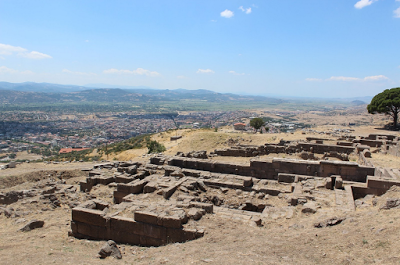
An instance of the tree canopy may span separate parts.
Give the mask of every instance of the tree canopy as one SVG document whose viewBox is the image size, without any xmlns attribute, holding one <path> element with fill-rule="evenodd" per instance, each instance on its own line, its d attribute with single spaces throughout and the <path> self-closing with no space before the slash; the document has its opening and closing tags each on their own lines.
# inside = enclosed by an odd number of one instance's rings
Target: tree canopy
<svg viewBox="0 0 400 265">
<path fill-rule="evenodd" d="M 375 95 L 371 102 L 367 107 L 368 112 L 372 114 L 379 113 L 383 113 L 389 115 L 393 118 L 393 124 L 395 129 L 397 126 L 398 115 L 400 110 L 400 87 L 396 87 L 398 88 L 387 89 L 380 93 Z"/>
<path fill-rule="evenodd" d="M 148 149 L 148 154 L 153 153 L 161 153 L 165 151 L 166 151 L 166 149 L 164 145 L 154 140 L 149 140 L 146 145 Z"/>
<path fill-rule="evenodd" d="M 257 130 L 261 128 L 261 127 L 265 125 L 265 123 L 263 119 L 261 118 L 254 118 L 250 120 L 250 126 L 254 128 L 256 131 L 257 133 Z"/>
</svg>

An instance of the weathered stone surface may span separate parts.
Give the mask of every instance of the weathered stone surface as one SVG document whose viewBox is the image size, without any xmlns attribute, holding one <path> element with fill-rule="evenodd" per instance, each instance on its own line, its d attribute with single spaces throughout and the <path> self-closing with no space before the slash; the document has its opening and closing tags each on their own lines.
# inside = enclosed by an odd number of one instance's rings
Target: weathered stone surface
<svg viewBox="0 0 400 265">
<path fill-rule="evenodd" d="M 0 207 L 0 215 L 3 214 L 7 217 L 9 217 L 7 218 L 11 217 L 14 211 L 13 208 L 4 208 Z"/>
<path fill-rule="evenodd" d="M 89 209 L 78 207 L 72 209 L 72 220 L 92 225 L 101 227 L 105 227 L 106 225 L 106 220 L 104 217 L 105 213 L 99 210 Z"/>
<path fill-rule="evenodd" d="M 342 189 L 343 187 L 343 179 L 339 176 L 337 176 L 335 182 L 335 188 L 338 189 Z"/>
<path fill-rule="evenodd" d="M 192 207 L 203 209 L 208 213 L 212 213 L 213 211 L 213 204 L 207 203 L 194 202 L 190 202 L 189 204 L 191 208 Z"/>
<path fill-rule="evenodd" d="M 146 184 L 143 189 L 143 193 L 151 193 L 157 190 L 158 189 L 158 185 L 157 182 L 150 182 Z"/>
<path fill-rule="evenodd" d="M 30 231 L 34 229 L 40 228 L 44 226 L 44 221 L 37 220 L 33 220 L 28 223 L 23 227 L 19 230 L 25 232 Z"/>
<path fill-rule="evenodd" d="M 344 217 L 332 217 L 332 218 L 325 220 L 321 222 L 315 223 L 314 226 L 316 228 L 324 228 L 324 227 L 337 225 L 339 224 L 347 218 Z"/>
<path fill-rule="evenodd" d="M 158 218 L 159 220 L 158 214 L 150 212 L 141 211 L 137 211 L 134 213 L 134 217 L 135 221 L 140 222 L 142 222 L 157 225 L 158 223 Z"/>
<path fill-rule="evenodd" d="M 254 224 L 258 226 L 262 226 L 262 219 L 260 217 L 256 216 L 252 216 L 251 219 L 252 222 L 254 222 Z"/>
<path fill-rule="evenodd" d="M 302 208 L 302 212 L 305 213 L 316 213 L 317 211 L 317 205 L 313 202 L 308 202 L 304 204 Z"/>
<path fill-rule="evenodd" d="M 191 219 L 196 220 L 200 220 L 203 215 L 205 214 L 205 210 L 202 209 L 192 208 L 188 210 L 187 216 Z"/>
<path fill-rule="evenodd" d="M 115 242 L 111 240 L 108 240 L 102 247 L 98 253 L 100 258 L 103 259 L 110 256 L 117 259 L 121 259 L 122 257 L 122 255 Z"/>
<path fill-rule="evenodd" d="M 396 208 L 400 208 L 400 198 L 391 198 L 387 199 L 385 203 L 380 209 L 387 209 Z"/>
</svg>

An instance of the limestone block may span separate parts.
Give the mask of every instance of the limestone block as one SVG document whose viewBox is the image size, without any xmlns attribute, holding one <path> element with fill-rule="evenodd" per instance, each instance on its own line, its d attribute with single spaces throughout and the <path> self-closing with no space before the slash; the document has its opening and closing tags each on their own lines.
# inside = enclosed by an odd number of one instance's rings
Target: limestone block
<svg viewBox="0 0 400 265">
<path fill-rule="evenodd" d="M 157 225 L 158 223 L 158 214 L 150 212 L 141 211 L 137 211 L 134 213 L 134 217 L 135 221 L 140 222 L 152 224 Z"/>
<path fill-rule="evenodd" d="M 332 180 L 329 176 L 329 178 L 325 178 L 325 188 L 328 189 L 332 189 Z"/>
<path fill-rule="evenodd" d="M 160 216 L 161 224 L 163 227 L 174 228 L 181 228 L 182 226 L 182 218 L 178 216 Z"/>
<path fill-rule="evenodd" d="M 337 176 L 335 182 L 335 188 L 338 189 L 342 189 L 343 187 L 343 179 L 339 176 Z"/>
<path fill-rule="evenodd" d="M 296 175 L 292 174 L 279 173 L 278 176 L 278 182 L 291 183 L 297 182 L 296 181 Z"/>
<path fill-rule="evenodd" d="M 391 188 L 389 187 L 396 185 L 396 186 L 400 186 L 400 181 L 390 180 L 384 180 L 376 177 L 368 176 L 367 181 L 367 187 L 372 188 L 383 189 L 387 190 Z"/>
<path fill-rule="evenodd" d="M 192 208 L 188 211 L 187 216 L 191 219 L 196 220 L 196 221 L 201 219 L 201 217 L 205 214 L 205 210 L 204 209 Z"/>
<path fill-rule="evenodd" d="M 110 218 L 111 228 L 112 232 L 120 231 L 127 232 L 135 234 L 140 234 L 135 231 L 138 231 L 143 230 L 142 224 L 140 223 L 135 221 L 134 219 L 120 216 L 114 216 Z M 120 242 L 122 241 L 117 240 Z"/>
<path fill-rule="evenodd" d="M 213 213 L 213 204 L 209 203 L 192 202 L 189 203 L 190 207 L 193 207 L 203 209 L 208 213 Z"/>
<path fill-rule="evenodd" d="M 157 190 L 158 189 L 158 185 L 157 182 L 153 181 L 148 183 L 144 186 L 143 191 L 143 193 L 151 193 Z"/>
<path fill-rule="evenodd" d="M 184 234 L 182 229 L 168 228 L 167 227 L 166 234 L 166 239 L 167 243 L 171 243 L 184 242 Z"/>
<path fill-rule="evenodd" d="M 128 183 L 134 180 L 134 178 L 130 176 L 122 175 L 117 175 L 119 176 L 115 176 L 115 182 L 120 183 Z"/>
<path fill-rule="evenodd" d="M 166 238 L 155 238 L 144 236 L 140 236 L 140 245 L 145 246 L 152 246 L 156 247 L 164 245 L 167 243 Z"/>
<path fill-rule="evenodd" d="M 100 240 L 108 239 L 108 235 L 106 227 L 102 227 L 85 223 L 79 222 L 75 222 L 76 228 L 77 233 L 75 235 L 79 237 L 82 236 Z"/>
<path fill-rule="evenodd" d="M 117 191 L 127 194 L 130 193 L 131 185 L 129 184 L 122 183 L 118 183 L 117 186 Z"/>
<path fill-rule="evenodd" d="M 114 230 L 112 230 L 111 237 L 113 240 L 119 243 L 135 245 L 139 245 L 140 243 L 140 235 L 135 234 L 130 231 Z"/>
<path fill-rule="evenodd" d="M 140 180 L 129 183 L 130 187 L 130 193 L 136 194 L 144 192 L 143 191 L 144 186 L 148 183 L 148 180 L 142 179 L 144 180 Z"/>
<path fill-rule="evenodd" d="M 317 211 L 317 207 L 315 203 L 313 202 L 308 202 L 304 204 L 302 208 L 302 212 L 305 213 L 316 213 Z"/>
<path fill-rule="evenodd" d="M 106 226 L 106 220 L 104 217 L 105 214 L 101 211 L 97 210 L 89 209 L 78 207 L 72 209 L 72 220 L 78 222 L 84 223 L 97 226 L 104 227 Z"/>
</svg>

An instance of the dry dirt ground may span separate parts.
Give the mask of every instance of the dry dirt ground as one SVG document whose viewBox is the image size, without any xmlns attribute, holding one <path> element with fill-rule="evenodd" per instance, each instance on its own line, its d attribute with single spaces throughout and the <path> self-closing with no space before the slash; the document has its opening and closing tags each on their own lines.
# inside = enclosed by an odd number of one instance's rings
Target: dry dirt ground
<svg viewBox="0 0 400 265">
<path fill-rule="evenodd" d="M 377 206 L 369 206 L 363 207 L 352 213 L 345 213 L 334 211 L 319 211 L 315 214 L 303 214 L 297 208 L 294 217 L 288 219 L 284 218 L 273 220 L 261 227 L 251 226 L 238 220 L 226 219 L 214 214 L 205 215 L 197 224 L 206 228 L 206 233 L 203 238 L 188 242 L 172 244 L 160 247 L 144 247 L 119 244 L 123 257 L 120 261 L 112 258 L 101 260 L 95 257 L 105 241 L 80 240 L 67 236 L 70 228 L 71 211 L 66 202 L 54 209 L 38 200 L 22 200 L 10 205 L 20 215 L 9 218 L 0 214 L 0 244 L 1 264 L 209 264 L 400 264 L 399 246 L 400 209 L 378 210 L 387 198 L 400 198 L 400 189 L 394 189 L 378 199 Z M 110 202 L 112 190 L 106 186 L 98 186 L 89 194 L 77 192 L 77 196 L 83 200 L 94 196 Z M 34 219 L 46 221 L 44 227 L 27 232 L 18 231 L 26 222 Z M 315 229 L 314 224 L 334 217 L 347 217 L 343 222 L 335 226 Z M 4 191 L 28 189 L 40 182 L 22 184 L 4 189 Z M 66 180 L 68 184 L 75 185 L 85 177 L 74 177 Z"/>
</svg>

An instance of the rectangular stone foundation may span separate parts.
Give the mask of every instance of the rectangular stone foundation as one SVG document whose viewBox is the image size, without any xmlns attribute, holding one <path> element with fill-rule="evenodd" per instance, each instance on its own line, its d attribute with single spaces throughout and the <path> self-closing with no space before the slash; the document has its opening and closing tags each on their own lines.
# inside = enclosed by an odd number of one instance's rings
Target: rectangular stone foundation
<svg viewBox="0 0 400 265">
<path fill-rule="evenodd" d="M 183 242 L 204 236 L 204 231 L 200 230 L 182 228 L 180 220 L 176 218 L 160 216 L 153 213 L 139 212 L 135 213 L 135 219 L 117 216 L 110 217 L 106 217 L 103 211 L 77 207 L 72 209 L 72 220 L 71 225 L 72 235 L 78 238 L 86 238 L 100 240 L 113 240 L 119 243 L 147 246 L 159 246 L 171 243 Z"/>
</svg>

